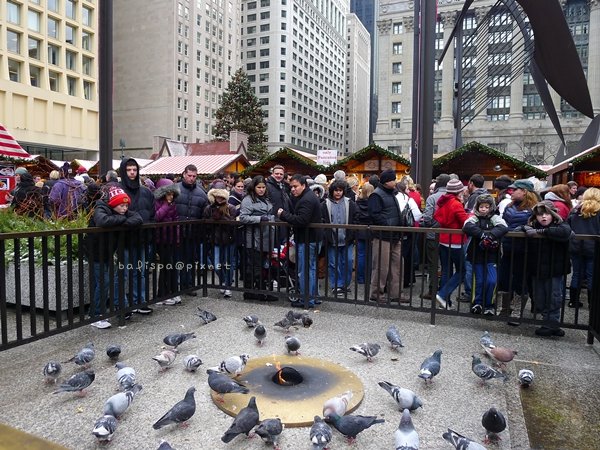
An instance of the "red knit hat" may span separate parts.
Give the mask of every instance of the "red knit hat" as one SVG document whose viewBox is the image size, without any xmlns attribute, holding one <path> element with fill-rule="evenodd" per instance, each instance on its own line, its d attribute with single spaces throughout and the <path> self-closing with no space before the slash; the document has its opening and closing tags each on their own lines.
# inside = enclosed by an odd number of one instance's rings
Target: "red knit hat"
<svg viewBox="0 0 600 450">
<path fill-rule="evenodd" d="M 112 186 L 109 190 L 108 195 L 108 205 L 112 208 L 124 203 L 129 204 L 130 202 L 130 197 L 124 192 L 122 188 L 116 186 Z"/>
<path fill-rule="evenodd" d="M 83 166 L 79 166 L 77 170 L 77 174 L 87 173 L 87 169 Z"/>
</svg>

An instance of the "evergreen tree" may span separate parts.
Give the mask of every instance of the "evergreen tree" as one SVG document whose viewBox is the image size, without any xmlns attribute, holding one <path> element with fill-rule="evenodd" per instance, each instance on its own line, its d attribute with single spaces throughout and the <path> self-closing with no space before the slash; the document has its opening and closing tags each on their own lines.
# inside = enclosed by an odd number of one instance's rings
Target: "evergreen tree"
<svg viewBox="0 0 600 450">
<path fill-rule="evenodd" d="M 248 134 L 248 159 L 261 159 L 268 154 L 265 144 L 267 140 L 266 130 L 267 126 L 263 121 L 263 114 L 261 106 L 251 86 L 249 79 L 242 69 L 238 69 L 228 84 L 227 89 L 224 91 L 221 104 L 216 113 L 217 122 L 213 131 L 215 136 L 227 139 L 231 130 L 237 130 Z"/>
</svg>

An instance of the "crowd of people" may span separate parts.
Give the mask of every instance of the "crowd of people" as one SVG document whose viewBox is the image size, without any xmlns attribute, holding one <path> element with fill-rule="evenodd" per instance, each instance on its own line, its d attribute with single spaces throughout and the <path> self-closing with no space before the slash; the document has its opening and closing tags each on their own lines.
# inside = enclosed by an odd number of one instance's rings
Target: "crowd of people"
<svg viewBox="0 0 600 450">
<path fill-rule="evenodd" d="M 577 235 L 600 235 L 600 189 L 580 187 L 573 181 L 538 192 L 529 179 L 514 180 L 504 174 L 493 181 L 493 189 L 486 189 L 483 175 L 473 174 L 466 185 L 455 174 L 441 174 L 431 183 L 426 200 L 409 175 L 399 178 L 393 169 L 359 179 L 338 169 L 329 180 L 322 173 L 313 178 L 299 174 L 287 174 L 281 165 L 272 166 L 269 175 L 244 179 L 235 173 L 219 174 L 206 187 L 198 178 L 198 168 L 189 164 L 178 177 L 166 177 L 154 181 L 141 177 L 136 159 L 124 157 L 118 172 L 110 171 L 99 180 L 94 180 L 82 169 L 72 179 L 68 170 L 52 171 L 47 181 L 35 180 L 24 167 L 16 169 L 17 185 L 9 197 L 15 213 L 57 218 L 71 218 L 78 214 L 88 214 L 90 227 L 127 227 L 127 244 L 118 258 L 123 267 L 147 267 L 147 260 L 161 259 L 158 294 L 166 305 L 179 304 L 182 298 L 169 294 L 182 291 L 194 296 L 194 272 L 174 270 L 174 262 L 208 261 L 213 267 L 224 298 L 232 297 L 232 287 L 242 279 L 245 298 L 267 301 L 277 300 L 268 264 L 274 250 L 294 242 L 297 297 L 291 306 L 313 308 L 321 302 L 318 279 L 325 276 L 333 297 L 347 294 L 353 281 L 360 286 L 369 283 L 369 301 L 380 303 L 412 301 L 403 291 L 415 283 L 415 269 L 421 265 L 428 276 L 427 290 L 421 296 L 449 310 L 456 300 L 470 302 L 472 314 L 503 315 L 512 323 L 523 314 L 528 298 L 545 323 L 535 333 L 542 336 L 564 336 L 559 326 L 563 298 L 568 297 L 568 307 L 583 308 L 581 290 L 592 288 L 594 241 L 578 239 Z M 111 296 L 115 307 L 132 306 L 132 312 L 149 315 L 146 284 L 147 270 L 126 270 L 108 286 L 117 241 L 101 242 L 101 234 L 90 233 L 85 237 L 86 254 L 93 268 L 94 297 L 90 315 L 101 317 Z M 187 249 L 193 228 L 183 227 L 182 222 L 207 218 L 198 249 Z M 133 230 L 143 223 L 165 222 L 172 224 L 145 234 Z M 424 227 L 432 229 L 424 234 L 385 227 Z M 526 240 L 505 236 L 508 231 L 521 231 Z M 111 326 L 106 319 L 92 323 L 100 329 Z M 461 230 L 456 232 L 436 232 L 435 228 Z M 323 223 L 340 227 L 311 227 Z M 369 225 L 377 228 L 351 227 L 347 225 Z M 276 226 L 277 222 L 286 222 L 290 227 Z M 567 297 L 565 289 L 572 268 Z M 462 295 L 453 294 L 462 285 Z"/>
</svg>

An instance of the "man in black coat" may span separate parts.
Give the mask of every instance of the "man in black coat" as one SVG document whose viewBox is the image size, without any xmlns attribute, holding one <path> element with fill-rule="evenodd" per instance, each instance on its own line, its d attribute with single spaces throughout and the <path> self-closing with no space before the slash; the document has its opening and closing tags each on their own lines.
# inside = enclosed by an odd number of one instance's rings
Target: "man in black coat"
<svg viewBox="0 0 600 450">
<path fill-rule="evenodd" d="M 278 164 L 272 167 L 270 176 L 266 179 L 267 193 L 270 200 L 273 206 L 273 211 L 277 211 L 281 209 L 288 211 L 293 210 L 292 201 L 289 196 L 288 185 L 284 182 L 285 174 L 285 170 L 283 166 Z M 288 239 L 287 229 L 284 227 L 276 227 L 275 232 L 275 242 L 279 244 Z"/>
<path fill-rule="evenodd" d="M 313 308 L 317 304 L 322 303 L 317 299 L 318 293 L 317 263 L 318 245 L 322 239 L 321 229 L 309 228 L 310 223 L 321 223 L 321 212 L 319 200 L 307 186 L 307 177 L 297 174 L 292 177 L 290 184 L 292 194 L 296 199 L 293 212 L 279 207 L 276 211 L 279 218 L 293 226 L 297 252 L 296 256 L 298 276 L 298 291 L 300 299 L 292 303 L 292 306 Z"/>
</svg>

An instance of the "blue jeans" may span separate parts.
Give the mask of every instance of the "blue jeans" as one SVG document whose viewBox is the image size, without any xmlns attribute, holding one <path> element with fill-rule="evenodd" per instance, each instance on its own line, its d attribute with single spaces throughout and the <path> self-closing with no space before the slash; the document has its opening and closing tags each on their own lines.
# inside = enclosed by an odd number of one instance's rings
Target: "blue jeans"
<svg viewBox="0 0 600 450">
<path fill-rule="evenodd" d="M 331 288 L 346 288 L 351 283 L 352 273 L 354 250 L 354 244 L 347 244 L 349 245 L 335 247 L 331 245 L 328 249 L 328 263 L 329 279 Z"/>
<path fill-rule="evenodd" d="M 105 313 L 108 309 L 107 301 L 109 297 L 110 288 L 109 287 L 109 267 L 107 263 L 94 262 L 93 265 L 94 287 L 93 298 L 93 307 L 90 308 L 90 316 L 96 317 L 101 315 L 104 309 Z M 115 296 L 113 301 L 115 309 L 119 309 L 118 301 L 115 299 L 119 298 Z M 104 308 L 100 307 L 104 304 Z"/>
<path fill-rule="evenodd" d="M 146 257 L 143 245 L 141 248 L 126 248 L 123 252 L 123 261 L 118 262 L 118 268 L 122 271 L 123 277 L 124 292 L 127 293 L 129 286 L 129 276 L 131 276 L 132 287 L 129 302 L 126 296 L 124 303 L 126 306 L 131 305 L 139 306 L 146 303 Z M 114 298 L 119 299 L 119 276 L 115 276 L 114 285 Z"/>
<path fill-rule="evenodd" d="M 571 255 L 572 267 L 572 278 L 570 287 L 576 289 L 580 289 L 583 280 L 587 280 L 587 288 L 590 292 L 592 289 L 592 278 L 594 263 L 594 256 L 588 257 L 577 255 Z"/>
<path fill-rule="evenodd" d="M 559 326 L 561 312 L 564 277 L 559 275 L 558 277 L 546 278 L 543 279 L 532 277 L 532 297 L 537 312 L 542 314 L 543 319 L 549 327 L 554 328 Z"/>
<path fill-rule="evenodd" d="M 472 273 L 474 277 L 473 283 L 475 287 L 474 292 L 474 304 L 483 305 L 484 308 L 492 308 L 493 304 L 494 294 L 497 282 L 497 273 L 496 264 L 492 263 L 476 263 L 472 265 Z"/>
<path fill-rule="evenodd" d="M 473 284 L 472 286 L 473 269 L 473 265 L 469 260 L 465 259 L 464 263 L 464 267 L 465 277 L 464 276 L 465 293 L 468 297 L 473 298 L 472 296 Z M 466 256 L 467 252 L 468 242 L 463 247 Z"/>
<path fill-rule="evenodd" d="M 234 266 L 235 244 L 227 244 L 225 245 L 215 245 L 213 249 L 213 261 L 215 268 L 215 270 L 220 280 L 221 286 L 230 287 L 233 285 L 234 273 Z"/>
<path fill-rule="evenodd" d="M 441 288 L 438 293 L 443 299 L 448 300 L 450 296 L 460 284 L 463 278 L 463 276 L 460 271 L 464 268 L 464 252 L 462 248 L 452 248 L 442 245 L 439 246 L 440 260 L 442 271 L 442 281 Z"/>
<path fill-rule="evenodd" d="M 370 273 L 370 268 L 369 259 L 367 253 L 367 244 L 366 240 L 360 239 L 357 242 L 357 257 L 356 280 L 357 284 L 365 284 L 366 273 Z"/>
<path fill-rule="evenodd" d="M 307 244 L 303 243 L 297 243 L 297 263 L 299 295 L 299 300 L 302 301 L 305 299 L 305 294 L 310 304 L 314 305 L 315 300 L 318 294 L 317 273 L 317 244 L 313 242 Z M 308 286 L 306 285 L 308 280 Z"/>
</svg>

